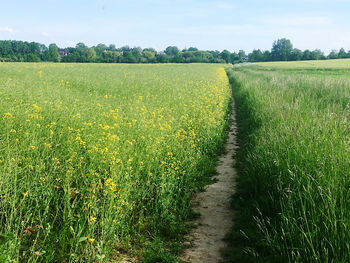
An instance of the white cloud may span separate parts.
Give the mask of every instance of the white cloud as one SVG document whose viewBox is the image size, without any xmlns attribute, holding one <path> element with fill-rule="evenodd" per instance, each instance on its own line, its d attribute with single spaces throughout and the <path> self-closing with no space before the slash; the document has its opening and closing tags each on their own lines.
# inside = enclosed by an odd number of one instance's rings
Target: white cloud
<svg viewBox="0 0 350 263">
<path fill-rule="evenodd" d="M 311 26 L 328 25 L 331 23 L 331 19 L 327 17 L 319 16 L 310 16 L 308 17 L 265 17 L 258 19 L 258 22 L 264 23 L 265 24 L 283 26 Z"/>
<path fill-rule="evenodd" d="M 52 35 L 50 33 L 46 32 L 42 32 L 41 35 L 45 37 L 49 37 Z"/>
<path fill-rule="evenodd" d="M 14 29 L 9 27 L 0 27 L 0 32 L 4 32 L 13 33 L 14 31 Z"/>
</svg>

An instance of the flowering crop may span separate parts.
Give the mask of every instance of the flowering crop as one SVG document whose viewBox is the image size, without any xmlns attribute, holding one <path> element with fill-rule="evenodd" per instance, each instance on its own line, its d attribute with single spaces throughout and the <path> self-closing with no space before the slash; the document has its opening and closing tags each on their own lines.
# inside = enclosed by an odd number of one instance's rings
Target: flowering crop
<svg viewBox="0 0 350 263">
<path fill-rule="evenodd" d="M 0 79 L 0 223 L 0 261 L 47 262 L 106 261 L 115 251 L 115 247 L 141 236 L 147 238 L 160 235 L 164 230 L 168 236 L 174 234 L 190 212 L 189 201 L 199 182 L 210 170 L 216 151 L 223 141 L 227 124 L 230 95 L 226 73 L 219 65 L 130 65 L 40 64 L 0 63 L 1 74 Z"/>
</svg>

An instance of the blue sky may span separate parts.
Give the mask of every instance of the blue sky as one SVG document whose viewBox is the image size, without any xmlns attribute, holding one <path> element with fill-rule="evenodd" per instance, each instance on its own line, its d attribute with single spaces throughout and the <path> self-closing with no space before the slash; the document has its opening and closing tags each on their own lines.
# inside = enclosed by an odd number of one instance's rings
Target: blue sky
<svg viewBox="0 0 350 263">
<path fill-rule="evenodd" d="M 186 47 L 194 46 L 200 49 L 237 51 L 243 49 L 248 52 L 254 49 L 270 49 L 274 40 L 284 37 L 290 39 L 295 47 L 302 49 L 320 49 L 327 53 L 332 49 L 338 49 L 342 47 L 346 50 L 350 50 L 350 0 L 344 0 L 231 0 L 146 0 L 142 1 L 132 0 L 119 1 L 105 0 L 94 1 L 90 0 L 1 0 L 0 35 L 1 40 L 14 40 L 37 41 L 45 44 L 56 43 L 61 47 L 72 46 L 81 41 L 90 46 L 100 43 L 114 44 L 118 47 L 125 45 L 147 47 L 153 47 L 159 50 L 163 50 L 170 45 L 175 45 L 182 49 Z"/>
</svg>

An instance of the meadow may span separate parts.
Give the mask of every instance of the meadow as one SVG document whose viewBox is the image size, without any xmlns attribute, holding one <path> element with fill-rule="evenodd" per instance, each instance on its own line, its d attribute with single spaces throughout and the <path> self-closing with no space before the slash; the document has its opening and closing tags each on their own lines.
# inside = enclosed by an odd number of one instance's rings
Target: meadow
<svg viewBox="0 0 350 263">
<path fill-rule="evenodd" d="M 162 260 L 169 263 L 176 260 L 168 254 L 165 240 L 176 239 L 183 230 L 183 222 L 191 216 L 190 200 L 193 193 L 198 190 L 213 172 L 216 154 L 224 143 L 229 114 L 230 94 L 227 75 L 222 65 L 199 64 L 183 65 L 162 64 L 152 65 L 65 64 L 43 63 L 0 63 L 0 252 L 0 262 L 105 262 L 118 259 L 118 254 L 129 253 L 144 254 L 144 262 Z"/>
<path fill-rule="evenodd" d="M 239 183 L 236 195 L 233 200 L 233 205 L 238 211 L 235 221 L 235 226 L 228 237 L 233 247 L 229 254 L 229 262 L 350 262 L 350 190 L 350 60 L 345 60 L 328 61 L 278 62 L 238 65 L 228 70 L 230 80 L 233 85 L 239 133 L 238 138 L 240 149 L 237 155 L 237 165 L 239 172 Z"/>
</svg>

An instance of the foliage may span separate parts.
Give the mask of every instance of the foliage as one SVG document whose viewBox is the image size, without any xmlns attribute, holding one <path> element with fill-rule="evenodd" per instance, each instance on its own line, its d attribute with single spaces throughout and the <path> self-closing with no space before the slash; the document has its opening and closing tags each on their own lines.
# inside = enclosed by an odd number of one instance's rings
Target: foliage
<svg viewBox="0 0 350 263">
<path fill-rule="evenodd" d="M 291 54 L 293 50 L 293 46 L 290 40 L 283 38 L 281 39 L 279 39 L 274 42 L 271 51 L 271 56 L 272 60 L 280 61 L 284 61 L 289 60 Z"/>
<path fill-rule="evenodd" d="M 50 44 L 48 49 L 45 45 L 33 42 L 29 43 L 20 41 L 0 41 L 0 61 L 8 61 L 19 62 L 23 61 L 32 62 L 44 61 L 63 62 L 75 62 L 86 63 L 90 62 L 105 63 L 203 63 L 229 63 L 233 64 L 240 63 L 247 61 L 252 62 L 277 61 L 319 60 L 345 58 L 350 58 L 350 50 L 346 53 L 344 49 L 334 50 L 326 57 L 320 49 L 302 51 L 293 47 L 289 39 L 277 39 L 273 44 L 271 51 L 254 50 L 247 55 L 243 49 L 237 53 L 226 50 L 220 51 L 209 51 L 199 50 L 193 47 L 180 51 L 177 46 L 170 46 L 166 48 L 164 52 L 158 52 L 152 48 L 147 48 L 143 49 L 139 47 L 130 48 L 129 46 L 125 46 L 118 48 L 112 44 L 108 46 L 104 44 L 99 44 L 90 48 L 83 43 L 78 43 L 76 47 L 58 48 L 56 44 Z"/>
<path fill-rule="evenodd" d="M 349 161 L 350 151 L 350 81 L 348 77 L 350 69 L 350 60 L 320 61 L 313 64 L 305 62 L 285 62 L 263 63 L 258 66 L 238 66 L 229 71 L 235 94 L 240 150 L 238 154 L 239 185 L 233 203 L 238 211 L 234 228 L 229 237 L 234 248 L 229 257 L 231 262 L 350 262 L 350 236 L 350 210 L 349 199 L 350 165 Z"/>
</svg>

